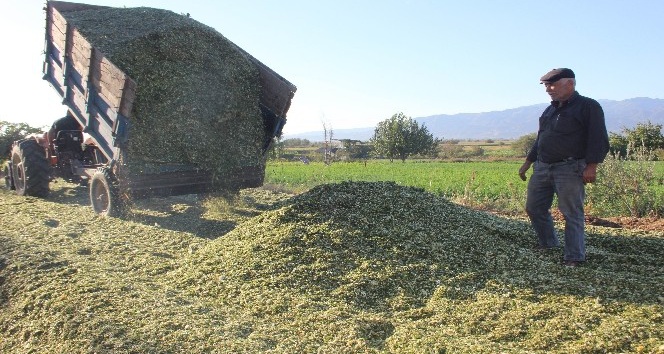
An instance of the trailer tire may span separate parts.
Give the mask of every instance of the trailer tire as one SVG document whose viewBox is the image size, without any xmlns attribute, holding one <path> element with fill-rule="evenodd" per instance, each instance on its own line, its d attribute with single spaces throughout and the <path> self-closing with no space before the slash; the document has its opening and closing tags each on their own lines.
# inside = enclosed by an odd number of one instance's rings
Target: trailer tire
<svg viewBox="0 0 664 354">
<path fill-rule="evenodd" d="M 49 195 L 49 187 L 51 167 L 46 157 L 46 153 L 45 149 L 41 147 L 37 141 L 28 138 L 13 145 L 11 159 L 11 171 L 12 175 L 11 182 L 17 194 L 23 196 L 31 196 L 45 198 Z"/>
<path fill-rule="evenodd" d="M 111 172 L 107 169 L 98 169 L 93 175 L 89 184 L 90 199 L 94 212 L 102 216 L 111 217 L 120 217 L 125 215 L 127 208 L 120 195 L 117 181 Z"/>
<path fill-rule="evenodd" d="M 15 188 L 12 177 L 10 164 L 11 163 L 7 162 L 4 167 L 4 173 L 5 185 L 6 189 L 11 190 L 15 190 Z"/>
</svg>

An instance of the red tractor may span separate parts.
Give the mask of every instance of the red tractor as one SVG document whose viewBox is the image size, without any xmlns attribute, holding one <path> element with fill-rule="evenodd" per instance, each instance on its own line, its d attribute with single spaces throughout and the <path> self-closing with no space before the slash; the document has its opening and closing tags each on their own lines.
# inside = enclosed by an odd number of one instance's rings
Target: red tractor
<svg viewBox="0 0 664 354">
<path fill-rule="evenodd" d="M 84 185 L 90 184 L 93 201 L 93 206 L 98 213 L 105 213 L 110 206 L 108 198 L 113 195 L 105 189 L 110 190 L 109 179 L 103 172 L 108 162 L 95 145 L 92 139 L 87 139 L 76 119 L 69 114 L 55 122 L 49 131 L 42 134 L 33 134 L 13 143 L 9 160 L 4 169 L 5 186 L 23 196 L 47 197 L 49 193 L 49 183 L 56 178 L 61 178 L 67 181 Z M 101 175 L 96 174 L 98 170 Z M 93 188 L 96 192 L 92 193 Z"/>
</svg>

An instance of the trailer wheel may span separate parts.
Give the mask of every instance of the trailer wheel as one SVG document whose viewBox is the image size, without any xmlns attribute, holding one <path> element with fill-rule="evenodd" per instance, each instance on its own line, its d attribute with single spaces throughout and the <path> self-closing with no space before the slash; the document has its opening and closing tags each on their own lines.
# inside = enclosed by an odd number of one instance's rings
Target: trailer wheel
<svg viewBox="0 0 664 354">
<path fill-rule="evenodd" d="M 12 149 L 11 164 L 11 171 L 12 175 L 11 182 L 18 195 L 39 197 L 44 198 L 48 196 L 49 192 L 50 171 L 51 167 L 47 159 L 45 150 L 34 140 L 29 139 L 20 142 L 14 145 Z"/>
<path fill-rule="evenodd" d="M 116 180 L 110 171 L 106 169 L 100 169 L 94 173 L 90 182 L 90 200 L 94 211 L 98 214 L 109 217 L 119 217 L 124 215 L 126 211 L 126 206 L 123 202 L 119 192 L 119 188 Z"/>
<path fill-rule="evenodd" d="M 15 187 L 12 179 L 11 172 L 10 164 L 8 161 L 5 165 L 4 170 L 5 187 L 9 190 L 15 190 Z"/>
</svg>

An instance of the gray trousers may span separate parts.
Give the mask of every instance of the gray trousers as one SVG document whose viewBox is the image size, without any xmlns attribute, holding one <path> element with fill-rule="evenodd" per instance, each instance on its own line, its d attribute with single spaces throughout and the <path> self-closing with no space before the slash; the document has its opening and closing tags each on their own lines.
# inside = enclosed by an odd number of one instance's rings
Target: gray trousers
<svg viewBox="0 0 664 354">
<path fill-rule="evenodd" d="M 579 159 L 549 164 L 538 161 L 533 164 L 533 173 L 529 181 L 527 191 L 526 211 L 537 236 L 540 245 L 546 247 L 556 247 L 560 245 L 555 231 L 552 217 L 550 211 L 555 195 L 558 199 L 558 207 L 565 219 L 564 256 L 564 260 L 577 261 L 585 261 L 586 255 L 584 226 L 585 228 L 584 209 L 585 191 L 583 179 L 583 174 L 586 164 L 585 160 Z"/>
</svg>

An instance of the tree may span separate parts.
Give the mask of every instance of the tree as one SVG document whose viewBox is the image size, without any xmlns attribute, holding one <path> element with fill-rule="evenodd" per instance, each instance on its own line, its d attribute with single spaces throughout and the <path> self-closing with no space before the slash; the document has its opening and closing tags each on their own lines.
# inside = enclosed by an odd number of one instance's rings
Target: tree
<svg viewBox="0 0 664 354">
<path fill-rule="evenodd" d="M 395 158 L 400 158 L 404 163 L 408 156 L 418 154 L 429 154 L 436 149 L 439 141 L 432 136 L 424 125 L 420 126 L 416 121 L 402 113 L 397 113 L 390 118 L 378 124 L 371 139 L 376 154 L 387 157 L 391 162 Z"/>
<path fill-rule="evenodd" d="M 654 124 L 649 121 L 645 123 L 638 123 L 634 129 L 624 129 L 625 134 L 629 142 L 642 147 L 649 151 L 655 151 L 653 150 L 664 148 L 664 136 L 662 133 L 662 124 Z"/>
<path fill-rule="evenodd" d="M 11 151 L 12 143 L 23 138 L 28 135 L 33 134 L 41 133 L 44 131 L 40 128 L 34 128 L 25 123 L 12 123 L 4 121 L 0 121 L 0 160 L 8 158 Z"/>
<path fill-rule="evenodd" d="M 362 144 L 362 141 L 358 140 L 350 139 L 338 139 L 344 150 L 344 154 L 347 158 L 352 159 L 369 159 L 371 151 L 371 146 L 366 144 Z"/>
<path fill-rule="evenodd" d="M 522 156 L 527 156 L 527 155 L 535 142 L 537 138 L 537 133 L 532 133 L 520 137 L 512 144 L 512 148 L 514 151 Z"/>
<path fill-rule="evenodd" d="M 654 124 L 649 121 L 645 123 L 638 123 L 634 129 L 623 128 L 622 134 L 610 133 L 610 144 L 612 153 L 617 153 L 622 157 L 626 157 L 628 148 L 642 148 L 648 151 L 654 151 L 658 149 L 664 149 L 664 137 L 661 124 Z"/>
<path fill-rule="evenodd" d="M 609 136 L 609 140 L 610 150 L 611 154 L 616 155 L 619 157 L 624 157 L 627 155 L 627 151 L 629 143 L 626 137 L 620 134 L 615 133 L 610 131 Z"/>
<path fill-rule="evenodd" d="M 306 147 L 311 145 L 311 142 L 307 139 L 295 138 L 291 138 L 289 139 L 283 140 L 283 143 L 285 147 Z"/>
<path fill-rule="evenodd" d="M 268 151 L 268 157 L 271 159 L 278 159 L 282 157 L 284 153 L 286 144 L 285 145 L 285 141 L 282 141 L 282 136 L 277 136 L 279 137 L 276 137 L 273 143 L 270 147 Z"/>
</svg>

